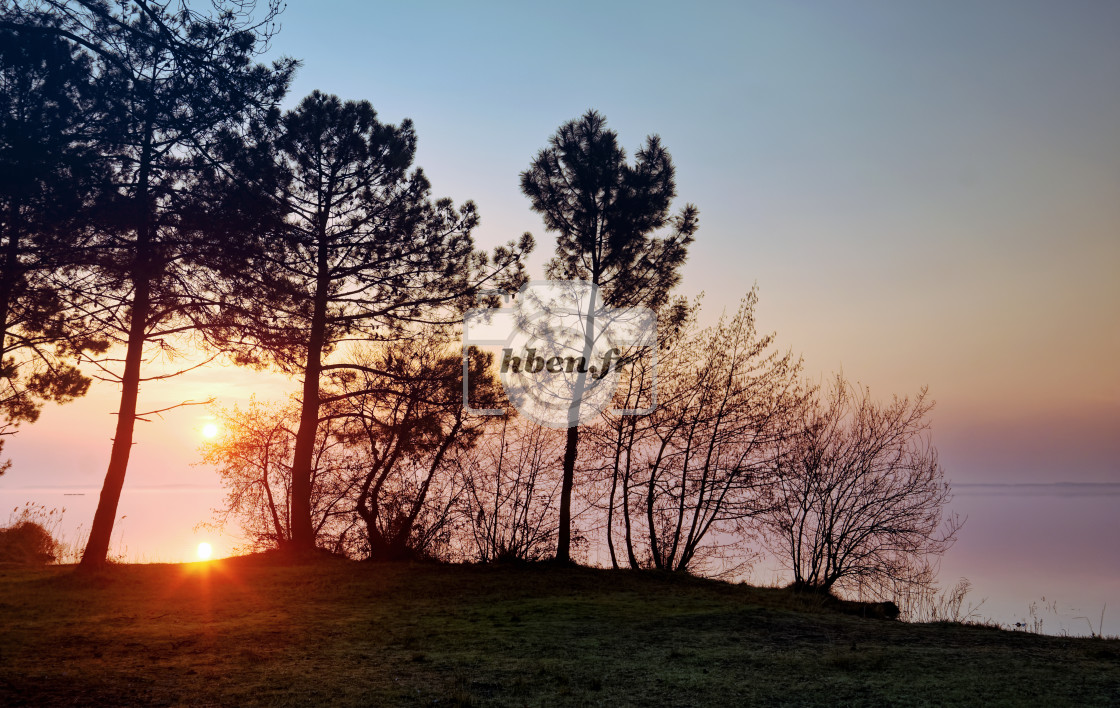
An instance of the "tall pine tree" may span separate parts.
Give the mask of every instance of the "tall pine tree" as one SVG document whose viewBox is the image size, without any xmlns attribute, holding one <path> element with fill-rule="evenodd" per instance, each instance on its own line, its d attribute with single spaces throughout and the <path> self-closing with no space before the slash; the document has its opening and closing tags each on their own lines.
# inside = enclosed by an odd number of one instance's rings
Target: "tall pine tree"
<svg viewBox="0 0 1120 708">
<path fill-rule="evenodd" d="M 208 153 L 219 136 L 252 115 L 273 108 L 283 95 L 296 62 L 285 59 L 269 67 L 253 62 L 273 30 L 278 6 L 271 2 L 260 20 L 255 20 L 251 1 L 201 14 L 184 4 L 175 10 L 142 0 L 114 4 L 98 0 L 44 0 L 38 3 L 12 6 L 0 25 L 23 35 L 62 36 L 86 49 L 96 60 L 97 92 L 102 119 L 95 140 L 112 184 L 93 221 L 94 233 L 69 300 L 96 320 L 102 334 L 123 351 L 123 357 L 94 360 L 104 375 L 120 383 L 121 397 L 109 465 L 81 565 L 87 568 L 104 564 L 127 469 L 136 421 L 146 415 L 138 410 L 139 389 L 153 355 L 174 353 L 177 343 L 190 334 L 207 336 L 221 320 L 224 282 L 216 273 L 225 255 L 216 235 L 190 228 L 189 210 L 197 207 L 193 186 L 214 167 Z"/>
<path fill-rule="evenodd" d="M 676 188 L 672 160 L 657 136 L 649 136 L 630 164 L 615 132 L 606 128 L 605 118 L 596 111 L 588 111 L 581 118 L 564 123 L 521 175 L 521 187 L 535 211 L 542 215 L 546 229 L 557 233 L 557 253 L 547 266 L 546 277 L 556 280 L 583 280 L 594 284 L 605 308 L 647 307 L 655 311 L 662 310 L 679 279 L 679 271 L 698 225 L 698 210 L 690 203 L 674 216 L 669 213 Z M 571 526 L 571 499 L 579 441 L 578 410 L 580 400 L 578 383 L 564 454 L 560 510 L 560 524 L 556 560 L 570 562 Z"/>
<path fill-rule="evenodd" d="M 324 381 L 361 372 L 379 374 L 349 357 L 348 342 L 386 342 L 414 336 L 419 325 L 454 327 L 482 288 L 516 289 L 524 280 L 521 257 L 533 247 L 528 234 L 489 255 L 474 248 L 472 231 L 479 221 L 475 205 L 469 201 L 457 208 L 450 199 L 432 200 L 429 182 L 420 169 L 412 169 L 417 136 L 410 120 L 396 126 L 381 122 L 368 101 L 345 101 L 315 91 L 284 116 L 270 141 L 242 147 L 242 173 L 234 182 L 270 186 L 269 201 L 279 207 L 278 219 L 254 241 L 246 241 L 242 261 L 253 264 L 252 277 L 244 277 L 238 301 L 245 306 L 239 335 L 251 345 L 242 351 L 243 360 L 271 363 L 302 379 L 300 419 L 292 458 L 292 545 L 303 551 L 315 547 L 310 511 L 314 443 L 323 405 L 338 399 L 324 393 Z M 346 396 L 368 395 L 360 387 Z"/>
<path fill-rule="evenodd" d="M 103 351 L 105 343 L 92 335 L 82 315 L 66 305 L 61 294 L 63 278 L 90 232 L 83 222 L 98 188 L 99 160 L 91 142 L 91 129 L 98 116 L 95 103 L 93 65 L 90 57 L 67 40 L 44 34 L 0 30 L 0 435 L 10 434 L 22 423 L 36 420 L 45 401 L 66 402 L 87 392 L 90 381 L 74 364 L 81 351 Z"/>
</svg>

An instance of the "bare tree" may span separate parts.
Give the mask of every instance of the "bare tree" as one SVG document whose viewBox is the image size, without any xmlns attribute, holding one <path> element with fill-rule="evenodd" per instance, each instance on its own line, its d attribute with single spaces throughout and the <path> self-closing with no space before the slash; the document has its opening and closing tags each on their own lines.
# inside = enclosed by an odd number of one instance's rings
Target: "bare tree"
<svg viewBox="0 0 1120 708">
<path fill-rule="evenodd" d="M 795 587 L 826 592 L 836 588 L 872 589 L 932 574 L 931 561 L 950 547 L 962 522 L 955 516 L 946 516 L 945 507 L 952 495 L 928 436 L 930 403 L 924 387 L 914 399 L 894 397 L 888 405 L 871 400 L 868 389 L 853 387 L 840 374 L 827 392 L 821 391 L 807 404 L 804 418 L 783 443 L 776 467 L 776 503 L 764 522 L 771 548 L 783 558 L 793 573 Z"/>
<path fill-rule="evenodd" d="M 461 505 L 464 527 L 463 550 L 466 557 L 485 562 L 508 560 L 537 561 L 550 556 L 555 546 L 559 525 L 558 508 L 562 478 L 555 464 L 563 455 L 566 435 L 563 431 L 542 427 L 529 420 L 511 414 L 486 433 L 478 445 L 457 459 L 465 490 Z"/>
<path fill-rule="evenodd" d="M 723 546 L 740 544 L 749 521 L 767 510 L 771 502 L 773 460 L 779 438 L 804 397 L 798 382 L 801 361 L 774 348 L 774 334 L 759 335 L 753 316 L 758 294 L 752 289 L 733 316 L 720 318 L 716 325 L 699 331 L 694 322 L 665 349 L 657 375 L 657 409 L 647 418 L 614 416 L 604 450 L 611 466 L 608 535 L 613 565 L 619 565 L 614 542 L 616 506 L 621 510 L 623 538 L 630 567 L 651 567 L 675 571 L 694 570 L 718 554 Z M 636 361 L 623 394 L 623 408 L 634 408 L 650 391 L 652 370 Z"/>
<path fill-rule="evenodd" d="M 291 469 L 296 427 L 299 419 L 298 401 L 285 404 L 262 404 L 253 399 L 246 408 L 234 407 L 218 411 L 220 437 L 202 446 L 202 462 L 216 468 L 227 491 L 225 507 L 215 510 L 215 526 L 223 526 L 236 520 L 253 551 L 286 547 L 292 541 L 292 480 Z M 356 549 L 358 519 L 353 505 L 358 471 L 356 456 L 339 430 L 339 420 L 328 420 L 320 427 L 315 449 L 312 479 L 312 522 L 318 546 L 347 555 Z"/>
</svg>

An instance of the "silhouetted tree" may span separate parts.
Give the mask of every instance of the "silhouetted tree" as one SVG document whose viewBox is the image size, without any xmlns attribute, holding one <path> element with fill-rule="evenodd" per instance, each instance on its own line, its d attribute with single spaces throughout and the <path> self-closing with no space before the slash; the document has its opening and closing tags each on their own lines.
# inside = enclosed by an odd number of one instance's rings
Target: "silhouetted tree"
<svg viewBox="0 0 1120 708">
<path fill-rule="evenodd" d="M 97 63 L 98 96 L 103 114 L 97 143 L 114 188 L 102 206 L 84 269 L 77 272 L 72 300 L 100 326 L 101 333 L 124 348 L 123 359 L 95 359 L 104 376 L 121 384 L 122 395 L 110 461 L 82 563 L 87 568 L 104 562 L 131 449 L 136 419 L 143 419 L 136 406 L 147 346 L 164 355 L 174 354 L 176 338 L 204 332 L 221 314 L 220 305 L 224 282 L 214 276 L 216 262 L 223 260 L 220 238 L 188 227 L 184 218 L 192 207 L 192 187 L 205 170 L 214 168 L 207 150 L 222 130 L 272 106 L 282 97 L 295 63 L 284 59 L 271 68 L 252 62 L 271 31 L 278 6 L 271 2 L 261 21 L 253 20 L 253 3 L 245 1 L 200 14 L 184 4 L 175 9 L 143 0 L 115 4 L 98 0 L 42 0 L 11 5 L 0 26 L 20 33 L 62 36 L 88 50 Z"/>
<path fill-rule="evenodd" d="M 460 543 L 463 557 L 484 562 L 509 560 L 532 561 L 542 560 L 554 552 L 558 530 L 558 504 L 562 479 L 554 463 L 562 454 L 565 436 L 561 431 L 540 426 L 529 420 L 511 413 L 485 432 L 477 444 L 455 460 L 465 490 L 460 503 L 463 520 Z"/>
<path fill-rule="evenodd" d="M 932 407 L 923 388 L 914 400 L 894 398 L 890 404 L 874 403 L 866 388 L 854 389 L 839 375 L 827 394 L 820 392 L 809 401 L 801 423 L 792 430 L 776 460 L 776 503 L 764 520 L 772 548 L 793 570 L 795 587 L 829 592 L 834 586 L 888 587 L 896 581 L 928 576 L 928 563 L 951 546 L 961 521 L 944 510 L 952 494 L 928 437 L 928 414 Z"/>
<path fill-rule="evenodd" d="M 337 392 L 324 399 L 352 424 L 352 443 L 360 449 L 365 461 L 358 481 L 356 507 L 366 526 L 369 557 L 378 561 L 432 555 L 434 545 L 446 545 L 455 498 L 455 461 L 474 446 L 485 427 L 494 421 L 492 417 L 466 416 L 463 405 L 463 359 L 460 352 L 449 347 L 448 341 L 429 329 L 410 339 L 369 347 L 352 358 L 357 370 L 336 370 Z M 498 400 L 497 383 L 489 369 L 492 355 L 473 348 L 468 351 L 468 395 L 474 404 L 492 408 Z"/>
<path fill-rule="evenodd" d="M 269 148 L 251 147 L 244 151 L 245 170 L 272 187 L 272 200 L 281 206 L 285 219 L 247 247 L 247 257 L 257 266 L 252 278 L 242 280 L 245 296 L 254 303 L 243 319 L 246 335 L 260 347 L 245 351 L 243 360 L 269 361 L 302 378 L 301 413 L 293 463 L 293 543 L 305 549 L 313 545 L 308 504 L 313 443 L 324 398 L 321 392 L 324 377 L 344 371 L 370 372 L 367 366 L 349 362 L 338 346 L 351 341 L 390 341 L 416 323 L 449 325 L 461 321 L 463 310 L 473 303 L 479 287 L 517 288 L 524 279 L 520 258 L 533 244 L 527 233 L 519 243 L 496 249 L 492 260 L 483 252 L 474 250 L 471 233 L 479 218 L 471 201 L 456 209 L 450 199 L 431 200 L 429 183 L 420 169 L 411 170 L 417 139 L 410 120 L 395 126 L 381 123 L 369 102 L 345 101 L 315 91 L 284 116 Z M 272 155 L 273 166 L 261 166 L 258 160 L 265 151 Z"/>
<path fill-rule="evenodd" d="M 226 490 L 224 508 L 215 510 L 216 524 L 221 527 L 235 519 L 254 551 L 288 547 L 291 542 L 291 468 L 299 411 L 298 400 L 283 404 L 262 404 L 253 399 L 246 408 L 235 407 L 218 411 L 220 436 L 202 445 L 202 462 L 215 467 Z M 354 553 L 357 547 L 355 529 L 359 522 L 355 509 L 355 491 L 362 474 L 361 457 L 343 430 L 344 420 L 332 417 L 319 427 L 315 447 L 311 501 L 312 526 L 319 546 L 344 554 Z"/>
<path fill-rule="evenodd" d="M 484 427 L 496 419 L 464 416 L 462 357 L 435 333 L 429 331 L 413 339 L 360 346 L 352 358 L 359 370 L 334 370 L 323 388 L 311 481 L 311 517 L 317 545 L 354 556 L 380 560 L 434 556 L 449 545 L 453 518 L 463 485 L 457 474 L 460 457 L 471 449 Z M 203 462 L 217 467 L 227 491 L 226 506 L 217 512 L 219 524 L 236 517 L 256 548 L 288 547 L 292 542 L 292 465 L 301 406 L 297 397 L 287 406 L 251 404 L 247 409 L 234 408 L 220 412 L 222 436 L 203 445 Z M 493 406 L 498 398 L 496 383 L 488 369 L 491 356 L 472 349 L 468 385 L 473 402 Z"/>
<path fill-rule="evenodd" d="M 718 547 L 717 535 L 741 546 L 751 520 L 769 510 L 772 496 L 774 459 L 779 443 L 806 398 L 798 380 L 800 361 L 774 348 L 774 334 L 758 334 L 753 316 L 758 294 L 752 289 L 732 317 L 723 317 L 713 326 L 699 330 L 693 317 L 678 336 L 663 342 L 657 369 L 657 408 L 647 417 L 607 415 L 609 424 L 595 431 L 601 458 L 610 462 L 611 488 L 608 505 L 608 539 L 613 563 L 616 567 L 614 508 L 620 506 L 624 546 L 630 566 L 682 571 L 693 570 L 724 550 Z M 651 393 L 652 370 L 638 362 L 619 386 L 620 409 L 643 408 Z"/>
<path fill-rule="evenodd" d="M 92 61 L 69 42 L 50 35 L 0 30 L 0 435 L 10 434 L 22 422 L 35 422 L 45 401 L 64 403 L 87 392 L 90 381 L 73 363 L 81 351 L 104 351 L 105 343 L 92 336 L 84 319 L 61 297 L 62 273 L 72 266 L 89 231 L 83 222 L 97 188 L 97 155 L 91 144 L 91 122 L 97 119 Z M 8 464 L 0 464 L 0 475 Z"/>
<path fill-rule="evenodd" d="M 579 119 L 564 123 L 521 175 L 521 189 L 541 215 L 548 230 L 557 232 L 557 255 L 547 264 L 546 277 L 559 280 L 581 279 L 596 284 L 604 307 L 619 308 L 641 306 L 660 311 L 679 280 L 679 271 L 698 224 L 698 210 L 688 204 L 674 217 L 669 212 L 675 193 L 674 169 L 669 155 L 656 136 L 650 136 L 636 154 L 633 164 L 628 163 L 614 131 L 607 130 L 604 116 L 590 110 Z M 579 441 L 578 413 L 585 374 L 581 373 L 576 383 L 564 456 L 557 561 L 570 561 L 571 525 L 571 498 Z M 665 226 L 669 231 L 661 238 L 654 235 Z"/>
</svg>

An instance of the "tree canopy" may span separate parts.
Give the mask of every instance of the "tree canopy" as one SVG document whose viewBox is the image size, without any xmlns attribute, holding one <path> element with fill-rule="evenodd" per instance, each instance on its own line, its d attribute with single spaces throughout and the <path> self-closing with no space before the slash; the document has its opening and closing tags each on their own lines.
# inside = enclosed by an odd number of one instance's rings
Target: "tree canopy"
<svg viewBox="0 0 1120 708">
<path fill-rule="evenodd" d="M 324 378 L 345 371 L 369 371 L 371 367 L 351 361 L 343 345 L 356 341 L 385 342 L 413 337 L 416 326 L 455 326 L 483 287 L 514 290 L 525 280 L 521 259 L 534 245 L 529 234 L 488 254 L 474 248 L 472 231 L 480 220 L 474 203 L 467 201 L 457 208 L 449 198 L 432 199 L 430 184 L 421 169 L 412 169 L 417 138 L 411 120 L 396 126 L 380 122 L 371 104 L 313 92 L 260 138 L 270 146 L 262 150 L 259 143 L 242 147 L 242 181 L 262 185 L 270 202 L 279 205 L 279 216 L 266 231 L 244 242 L 243 260 L 250 266 L 241 280 L 238 300 L 244 304 L 238 336 L 252 343 L 244 358 L 271 361 L 302 378 L 301 413 L 293 460 L 293 544 L 309 548 L 314 543 L 308 506 L 313 444 L 324 399 L 321 393 Z"/>
<path fill-rule="evenodd" d="M 698 227 L 698 209 L 689 203 L 675 217 L 670 215 L 671 203 L 676 194 L 675 173 L 671 158 L 657 135 L 647 137 L 631 165 L 602 114 L 592 110 L 562 125 L 521 175 L 521 188 L 550 231 L 557 232 L 556 255 L 547 263 L 546 276 L 557 280 L 581 279 L 593 283 L 604 306 L 611 308 L 643 306 L 655 311 L 664 309 Z M 578 453 L 579 430 L 578 423 L 585 375 L 581 373 L 575 384 L 565 452 L 557 557 L 563 563 L 570 559 L 571 496 Z M 584 360 L 590 359 L 596 312 L 586 313 Z M 668 320 L 683 313 L 679 309 L 665 312 Z"/>
</svg>

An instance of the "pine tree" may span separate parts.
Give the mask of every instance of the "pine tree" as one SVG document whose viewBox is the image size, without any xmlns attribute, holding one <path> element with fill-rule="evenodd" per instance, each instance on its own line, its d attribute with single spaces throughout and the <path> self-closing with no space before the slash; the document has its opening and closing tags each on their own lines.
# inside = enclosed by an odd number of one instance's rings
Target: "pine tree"
<svg viewBox="0 0 1120 708">
<path fill-rule="evenodd" d="M 242 279 L 242 338 L 250 345 L 241 352 L 243 362 L 274 365 L 302 379 L 300 419 L 293 456 L 292 491 L 292 546 L 305 551 L 315 546 L 310 513 L 312 454 L 322 406 L 335 400 L 323 392 L 324 381 L 365 371 L 369 368 L 348 358 L 347 343 L 392 341 L 413 336 L 418 325 L 452 327 L 475 300 L 480 288 L 516 289 L 524 279 L 521 257 L 533 247 L 530 235 L 495 250 L 493 257 L 475 249 L 471 232 L 479 221 L 475 205 L 469 201 L 457 208 L 450 199 L 432 200 L 430 186 L 421 169 L 411 169 L 416 149 L 416 132 L 408 119 L 397 126 L 380 122 L 368 101 L 346 101 L 315 91 L 283 117 L 268 145 L 246 145 L 242 150 L 242 184 L 271 185 L 271 202 L 281 205 L 281 216 L 258 240 L 244 242 L 243 262 L 254 264 L 253 276 Z M 370 393 L 359 389 L 345 395 L 356 396 Z M 266 155 L 273 164 L 261 164 Z"/>
<path fill-rule="evenodd" d="M 215 167 L 208 154 L 213 143 L 232 126 L 273 107 L 283 95 L 296 62 L 284 59 L 269 67 L 254 62 L 274 28 L 278 6 L 271 2 L 260 21 L 253 20 L 253 2 L 200 14 L 185 4 L 174 10 L 142 0 L 113 4 L 98 0 L 45 0 L 33 4 L 8 6 L 0 25 L 22 35 L 61 36 L 84 48 L 94 57 L 100 130 L 94 139 L 111 185 L 90 223 L 93 233 L 67 296 L 70 302 L 94 319 L 105 337 L 124 350 L 123 358 L 92 359 L 102 376 L 121 384 L 121 398 L 109 465 L 81 565 L 87 569 L 104 563 L 127 469 L 136 421 L 146 419 L 137 407 L 140 382 L 175 374 L 143 375 L 153 355 L 173 355 L 185 336 L 208 337 L 222 318 L 224 280 L 217 276 L 225 252 L 213 235 L 190 228 L 190 211 L 196 207 L 193 187 Z"/>
<path fill-rule="evenodd" d="M 546 277 L 556 280 L 582 279 L 596 285 L 604 307 L 617 308 L 644 306 L 658 312 L 667 304 L 670 292 L 679 280 L 679 271 L 698 225 L 698 210 L 690 203 L 674 216 L 669 211 L 676 191 L 672 160 L 656 135 L 648 137 L 630 165 L 614 131 L 607 130 L 605 118 L 596 111 L 588 111 L 581 118 L 564 123 L 521 175 L 521 187 L 535 211 L 541 214 L 547 229 L 557 233 L 557 254 L 547 265 Z M 571 500 L 579 442 L 578 409 L 580 400 L 578 383 L 564 454 L 557 561 L 570 562 Z"/>
<path fill-rule="evenodd" d="M 12 434 L 22 422 L 35 422 L 45 402 L 64 403 L 85 394 L 91 381 L 74 364 L 79 353 L 103 351 L 106 343 L 93 336 L 85 319 L 63 303 L 61 273 L 74 264 L 73 258 L 89 231 L 80 222 L 97 190 L 98 158 L 90 143 L 91 120 L 95 119 L 92 62 L 70 42 L 53 36 L 0 30 L 0 435 Z"/>
</svg>

